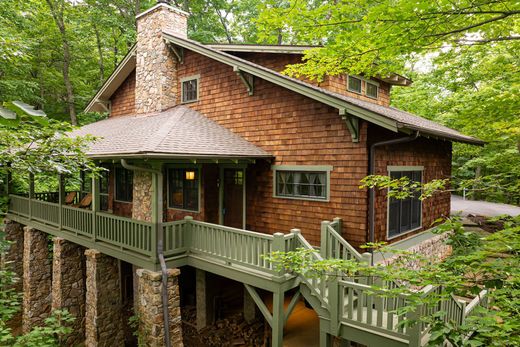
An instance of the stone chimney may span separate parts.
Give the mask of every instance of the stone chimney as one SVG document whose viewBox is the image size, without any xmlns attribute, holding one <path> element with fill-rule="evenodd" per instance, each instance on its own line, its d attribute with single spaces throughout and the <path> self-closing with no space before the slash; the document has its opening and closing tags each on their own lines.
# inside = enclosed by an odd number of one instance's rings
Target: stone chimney
<svg viewBox="0 0 520 347">
<path fill-rule="evenodd" d="M 135 97 L 135 111 L 139 114 L 163 111 L 176 105 L 177 95 L 177 63 L 175 55 L 171 52 L 162 36 L 162 31 L 167 30 L 180 37 L 187 38 L 187 25 L 188 13 L 159 1 L 155 6 L 137 16 L 136 78 Z"/>
</svg>

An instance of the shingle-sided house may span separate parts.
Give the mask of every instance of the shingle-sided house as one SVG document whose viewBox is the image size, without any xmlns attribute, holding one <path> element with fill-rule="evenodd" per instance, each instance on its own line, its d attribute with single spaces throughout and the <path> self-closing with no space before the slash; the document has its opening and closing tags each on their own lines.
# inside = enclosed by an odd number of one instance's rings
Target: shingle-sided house
<svg viewBox="0 0 520 347">
<path fill-rule="evenodd" d="M 390 106 L 390 88 L 409 85 L 411 81 L 399 75 L 371 78 L 354 75 L 327 76 L 319 84 L 282 75 L 285 65 L 300 62 L 306 46 L 218 44 L 202 44 L 187 38 L 187 13 L 161 2 L 137 17 L 138 41 L 84 110 L 109 113 L 109 118 L 77 129 L 75 135 L 91 134 L 98 138 L 87 153 L 108 171 L 84 185 L 76 198 L 61 185 L 58 194 L 29 191 L 28 196 L 12 195 L 8 218 L 25 226 L 24 251 L 29 254 L 42 246 L 41 233 L 55 235 L 52 284 L 52 307 L 61 307 L 67 302 L 85 317 L 85 326 L 78 322 L 76 342 L 86 338 L 87 345 L 122 345 L 121 327 L 121 318 L 116 304 L 134 297 L 142 332 L 159 332 L 145 335 L 148 345 L 162 345 L 164 338 L 180 346 L 178 270 L 189 273 L 195 267 L 198 326 L 210 325 L 211 285 L 206 272 L 244 283 L 244 302 L 254 302 L 272 329 L 272 346 L 282 346 L 284 322 L 302 295 L 320 317 L 321 345 L 330 345 L 332 335 L 369 345 L 421 346 L 428 330 L 404 330 L 393 323 L 392 308 L 374 306 L 361 299 L 346 305 L 347 298 L 362 297 L 362 284 L 342 284 L 345 296 L 338 314 L 338 297 L 324 280 L 310 280 L 277 270 L 261 256 L 272 251 L 320 247 L 318 256 L 370 261 L 370 254 L 360 255 L 355 248 L 367 242 L 409 240 L 430 228 L 434 220 L 450 214 L 450 194 L 441 193 L 426 201 L 388 199 L 385 192 L 359 189 L 360 180 L 371 173 L 422 181 L 450 178 L 452 141 L 481 145 L 482 141 Z M 54 301 L 64 295 L 60 271 L 85 267 L 84 291 L 73 301 Z M 86 259 L 66 257 L 65 247 L 86 247 Z M 43 258 L 18 258 L 29 268 L 46 263 Z M 271 310 L 255 287 L 273 293 Z M 37 280 L 24 270 L 24 288 L 31 288 Z M 162 312 L 170 312 L 169 330 L 164 331 Z M 24 316 L 29 326 L 46 314 Z M 41 299 L 27 294 L 26 307 Z M 170 296 L 170 306 L 157 288 L 170 288 L 164 293 Z M 284 314 L 283 302 L 293 295 Z M 189 291 L 181 286 L 181 298 Z"/>
</svg>

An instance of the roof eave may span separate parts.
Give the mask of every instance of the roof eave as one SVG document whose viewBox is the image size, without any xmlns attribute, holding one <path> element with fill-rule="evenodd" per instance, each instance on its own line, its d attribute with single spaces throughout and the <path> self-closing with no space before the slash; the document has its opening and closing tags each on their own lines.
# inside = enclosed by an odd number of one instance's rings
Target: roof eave
<svg viewBox="0 0 520 347">
<path fill-rule="evenodd" d="M 134 153 L 114 153 L 92 154 L 86 154 L 92 159 L 126 159 L 124 158 L 133 159 L 178 159 L 201 160 L 234 160 L 257 159 L 270 159 L 275 157 L 269 154 L 261 155 L 228 155 L 206 154 L 191 154 L 173 153 L 151 152 L 136 152 Z"/>
<path fill-rule="evenodd" d="M 461 136 L 452 135 L 437 131 L 433 130 L 423 130 L 425 129 L 413 125 L 407 124 L 399 123 L 399 129 L 408 129 L 414 131 L 419 131 L 422 136 L 427 136 L 440 139 L 456 142 L 469 144 L 474 145 L 483 146 L 488 142 L 475 138 L 471 137 Z"/>
<path fill-rule="evenodd" d="M 103 112 L 107 111 L 103 105 L 103 103 L 108 102 L 110 98 L 115 91 L 126 79 L 135 68 L 135 63 L 136 45 L 134 45 L 101 87 L 91 100 L 83 112 Z"/>
</svg>

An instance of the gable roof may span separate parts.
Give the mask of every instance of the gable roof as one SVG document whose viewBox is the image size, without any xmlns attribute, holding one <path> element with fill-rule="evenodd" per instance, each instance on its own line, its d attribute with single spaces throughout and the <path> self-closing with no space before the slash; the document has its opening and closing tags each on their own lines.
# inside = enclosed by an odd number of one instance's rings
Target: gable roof
<svg viewBox="0 0 520 347">
<path fill-rule="evenodd" d="M 457 131 L 421 117 L 412 114 L 392 107 L 387 107 L 330 91 L 305 82 L 301 80 L 284 75 L 276 71 L 228 53 L 211 47 L 215 45 L 204 45 L 196 41 L 181 38 L 170 32 L 164 30 L 163 37 L 172 44 L 188 49 L 215 60 L 233 67 L 237 71 L 245 72 L 303 95 L 338 109 L 340 113 L 354 116 L 395 132 L 402 131 L 406 132 L 419 131 L 422 136 L 427 136 L 466 143 L 482 145 L 484 141 L 465 135 Z M 135 45 L 111 76 L 86 107 L 85 112 L 100 111 L 105 111 L 103 104 L 124 81 L 135 68 Z"/>
<path fill-rule="evenodd" d="M 174 44 L 231 66 L 236 70 L 245 72 L 301 94 L 336 108 L 342 113 L 352 115 L 396 132 L 403 130 L 418 131 L 423 135 L 473 144 L 485 144 L 480 140 L 463 134 L 455 130 L 426 119 L 392 107 L 387 107 L 361 100 L 324 89 L 298 79 L 287 76 L 258 64 L 212 48 L 192 40 L 181 38 L 167 31 L 163 31 L 164 38 Z"/>
<path fill-rule="evenodd" d="M 219 125 L 191 108 L 180 105 L 159 113 L 119 117 L 113 117 L 84 126 L 72 132 L 72 136 L 84 136 L 88 134 L 98 137 L 97 141 L 91 144 L 86 155 L 97 159 L 104 158 L 137 157 L 198 158 L 268 158 L 273 156 L 224 127 Z"/>
</svg>

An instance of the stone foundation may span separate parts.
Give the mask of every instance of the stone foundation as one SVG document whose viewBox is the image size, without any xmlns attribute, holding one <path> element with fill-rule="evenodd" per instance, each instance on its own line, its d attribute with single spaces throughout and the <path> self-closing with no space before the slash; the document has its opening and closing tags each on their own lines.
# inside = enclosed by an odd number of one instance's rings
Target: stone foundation
<svg viewBox="0 0 520 347">
<path fill-rule="evenodd" d="M 122 316 L 121 289 L 119 274 L 119 261 L 112 257 L 105 255 L 98 251 L 93 249 L 89 249 L 85 250 L 86 260 L 86 316 L 85 333 L 86 337 L 85 344 L 88 347 L 101 346 L 108 346 L 113 347 L 124 346 L 124 340 Z"/>
<path fill-rule="evenodd" d="M 438 262 L 442 261 L 446 258 L 452 253 L 452 246 L 445 243 L 449 236 L 449 233 L 441 233 L 443 234 L 436 235 L 417 244 L 405 250 L 409 252 L 420 254 L 425 257 L 428 261 L 433 262 Z M 419 269 L 421 266 L 421 262 L 418 260 L 412 260 L 403 265 L 411 269 Z M 397 261 L 404 256 L 401 255 L 396 255 L 383 262 L 386 264 L 391 264 Z"/>
<path fill-rule="evenodd" d="M 140 345 L 155 347 L 164 346 L 164 326 L 162 296 L 162 276 L 161 272 L 154 272 L 142 269 L 138 269 L 136 272 L 138 279 L 138 305 L 136 309 L 139 320 L 139 333 Z M 168 269 L 168 297 L 169 319 L 169 328 L 171 345 L 177 347 L 183 347 L 180 302 L 180 296 L 178 282 L 178 277 L 181 272 L 177 269 Z"/>
<path fill-rule="evenodd" d="M 51 309 L 51 293 L 52 271 L 48 243 L 47 234 L 35 229 L 28 227 L 24 227 L 23 271 L 23 300 L 22 323 L 22 329 L 23 333 L 27 333 L 35 327 L 44 325 L 44 320 L 49 317 Z"/>
<path fill-rule="evenodd" d="M 60 238 L 54 238 L 53 261 L 52 300 L 52 309 L 65 309 L 76 318 L 72 326 L 72 332 L 61 344 L 68 346 L 75 346 L 85 341 L 85 291 L 86 291 L 84 279 L 85 273 L 85 259 L 84 255 L 85 249 L 78 245 Z"/>
</svg>

